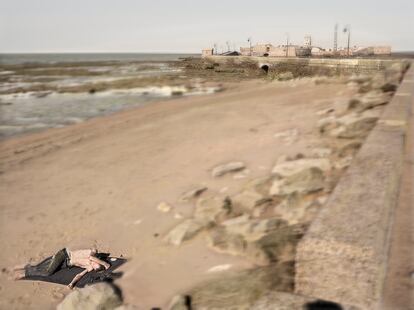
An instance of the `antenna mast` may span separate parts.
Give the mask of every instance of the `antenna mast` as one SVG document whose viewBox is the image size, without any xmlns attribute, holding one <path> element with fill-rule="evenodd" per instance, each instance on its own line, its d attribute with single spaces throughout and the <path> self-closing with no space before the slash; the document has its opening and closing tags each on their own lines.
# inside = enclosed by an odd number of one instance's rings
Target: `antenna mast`
<svg viewBox="0 0 414 310">
<path fill-rule="evenodd" d="M 333 48 L 335 54 L 337 52 L 338 44 L 337 46 L 338 40 L 338 23 L 335 24 L 334 33 L 334 46 Z"/>
<path fill-rule="evenodd" d="M 252 38 L 250 37 L 248 38 L 249 46 L 249 55 L 252 56 Z"/>
</svg>

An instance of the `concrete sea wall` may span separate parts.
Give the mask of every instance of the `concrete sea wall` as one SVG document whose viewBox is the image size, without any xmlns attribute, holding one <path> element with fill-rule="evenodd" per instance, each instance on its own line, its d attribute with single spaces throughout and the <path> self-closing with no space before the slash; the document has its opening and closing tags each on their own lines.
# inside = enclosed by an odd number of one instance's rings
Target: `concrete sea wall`
<svg viewBox="0 0 414 310">
<path fill-rule="evenodd" d="M 341 179 L 330 198 L 310 227 L 297 249 L 296 266 L 295 293 L 354 306 L 360 309 L 381 309 L 384 284 L 388 261 L 390 244 L 389 239 L 393 221 L 393 215 L 397 204 L 408 119 L 414 104 L 414 66 L 410 67 L 391 102 L 387 106 L 383 114 L 346 173 Z"/>
<path fill-rule="evenodd" d="M 321 67 L 330 68 L 334 70 L 348 70 L 356 72 L 373 71 L 380 71 L 389 68 L 394 65 L 398 64 L 402 64 L 401 60 L 385 59 L 374 59 L 354 58 L 350 59 L 328 58 L 303 58 L 281 57 L 263 57 L 241 56 L 211 56 L 204 58 L 208 61 L 220 64 L 235 65 L 254 65 L 260 68 L 267 65 L 270 68 L 275 67 L 281 64 L 286 64 L 294 66 L 302 66 Z"/>
</svg>

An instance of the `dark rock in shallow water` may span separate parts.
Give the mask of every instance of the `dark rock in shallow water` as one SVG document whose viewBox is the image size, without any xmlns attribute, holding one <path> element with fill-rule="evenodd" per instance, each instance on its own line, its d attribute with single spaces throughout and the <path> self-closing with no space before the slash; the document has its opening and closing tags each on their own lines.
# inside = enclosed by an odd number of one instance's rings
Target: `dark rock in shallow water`
<svg viewBox="0 0 414 310">
<path fill-rule="evenodd" d="M 172 91 L 171 94 L 173 96 L 182 96 L 184 94 L 183 91 Z"/>
</svg>

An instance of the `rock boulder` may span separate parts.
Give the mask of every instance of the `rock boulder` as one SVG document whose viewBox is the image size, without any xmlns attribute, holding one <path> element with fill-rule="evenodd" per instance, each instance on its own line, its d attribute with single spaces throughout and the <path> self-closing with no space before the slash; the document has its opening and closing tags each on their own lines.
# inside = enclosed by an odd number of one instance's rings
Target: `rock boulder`
<svg viewBox="0 0 414 310">
<path fill-rule="evenodd" d="M 219 177 L 229 173 L 231 173 L 243 170 L 246 167 L 244 163 L 242 162 L 229 162 L 229 163 L 217 166 L 212 170 L 212 176 L 215 177 Z"/>
<path fill-rule="evenodd" d="M 272 169 L 272 174 L 282 178 L 292 176 L 305 170 L 313 167 L 318 168 L 322 171 L 327 171 L 331 169 L 331 164 L 328 158 L 304 158 L 298 160 L 290 161 L 278 164 Z"/>
<path fill-rule="evenodd" d="M 288 175 L 286 178 L 279 180 L 274 181 L 269 193 L 270 195 L 274 195 L 281 196 L 296 193 L 302 194 L 306 194 L 318 191 L 324 188 L 324 173 L 320 168 L 316 167 L 306 167 L 293 174 Z"/>
<path fill-rule="evenodd" d="M 361 114 L 353 113 L 344 116 L 338 119 L 339 127 L 335 129 L 333 129 L 330 133 L 331 136 L 339 138 L 362 138 L 366 136 L 375 125 L 379 117 L 378 113 L 369 111 Z"/>
<path fill-rule="evenodd" d="M 210 197 L 202 198 L 197 201 L 195 210 L 193 216 L 198 222 L 204 224 L 202 225 L 207 225 L 213 223 L 222 219 L 229 215 L 233 212 L 233 208 L 231 199 L 227 197 L 225 198 L 221 196 L 215 196 Z"/>
<path fill-rule="evenodd" d="M 196 198 L 198 197 L 208 189 L 207 187 L 203 186 L 198 186 L 200 187 L 196 187 L 184 193 L 183 194 L 180 198 L 181 201 L 188 201 L 194 198 Z"/>
<path fill-rule="evenodd" d="M 187 219 L 180 223 L 166 235 L 165 240 L 167 242 L 173 245 L 179 246 L 177 245 L 179 245 L 183 242 L 192 238 L 200 232 L 200 231 L 206 226 L 196 220 L 192 219 Z"/>
<path fill-rule="evenodd" d="M 121 305 L 122 301 L 120 295 L 117 290 L 113 285 L 106 283 L 100 283 L 88 286 L 84 288 L 75 290 L 65 297 L 65 299 L 57 306 L 57 310 L 76 310 L 80 309 L 85 310 L 112 310 Z"/>
</svg>

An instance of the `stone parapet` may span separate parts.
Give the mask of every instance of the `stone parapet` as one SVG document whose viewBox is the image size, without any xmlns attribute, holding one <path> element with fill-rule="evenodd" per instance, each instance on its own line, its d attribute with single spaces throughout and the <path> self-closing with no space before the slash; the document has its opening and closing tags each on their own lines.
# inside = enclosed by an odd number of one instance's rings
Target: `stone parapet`
<svg viewBox="0 0 414 310">
<path fill-rule="evenodd" d="M 371 71 L 387 69 L 393 66 L 399 65 L 403 66 L 403 62 L 399 59 L 385 59 L 363 58 L 353 58 L 349 59 L 345 58 L 310 58 L 288 57 L 268 57 L 246 56 L 212 56 L 204 58 L 216 63 L 221 63 L 225 64 L 234 63 L 235 65 L 252 64 L 257 64 L 259 67 L 264 64 L 268 65 L 270 67 L 280 64 L 286 64 L 306 66 L 325 67 L 343 69 L 352 69 L 355 71 Z"/>
<path fill-rule="evenodd" d="M 312 224 L 297 248 L 295 293 L 355 306 L 364 309 L 381 309 L 382 296 L 390 246 L 389 239 L 399 188 L 408 118 L 414 102 L 414 65 L 406 74 L 395 95 L 384 111 L 380 119 L 351 165 L 340 181 L 326 204 Z"/>
</svg>

